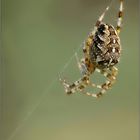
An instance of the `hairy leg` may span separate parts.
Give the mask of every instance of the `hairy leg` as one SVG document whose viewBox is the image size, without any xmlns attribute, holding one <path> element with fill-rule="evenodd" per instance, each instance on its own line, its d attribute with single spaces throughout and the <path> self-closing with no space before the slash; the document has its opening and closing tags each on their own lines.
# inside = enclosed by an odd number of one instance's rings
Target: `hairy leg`
<svg viewBox="0 0 140 140">
<path fill-rule="evenodd" d="M 111 69 L 110 67 L 110 74 L 109 72 L 104 70 L 105 71 L 101 70 L 97 71 L 104 75 L 107 79 L 106 82 L 101 85 L 98 85 L 98 88 L 102 89 L 97 93 L 93 93 L 87 92 L 84 91 L 83 93 L 89 96 L 95 97 L 98 98 L 102 96 L 102 95 L 106 93 L 106 91 L 112 87 L 116 80 L 117 72 L 118 74 L 118 69 L 116 67 L 112 67 Z M 93 83 L 93 88 L 95 86 Z"/>
</svg>

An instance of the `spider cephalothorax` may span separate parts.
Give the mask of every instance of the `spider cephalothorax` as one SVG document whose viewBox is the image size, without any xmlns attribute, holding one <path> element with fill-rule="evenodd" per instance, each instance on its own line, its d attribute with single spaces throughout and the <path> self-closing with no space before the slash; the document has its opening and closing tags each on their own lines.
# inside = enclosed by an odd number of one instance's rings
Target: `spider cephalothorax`
<svg viewBox="0 0 140 140">
<path fill-rule="evenodd" d="M 113 25 L 107 24 L 102 21 L 106 12 L 109 8 L 108 6 L 99 18 L 96 23 L 93 31 L 91 32 L 86 40 L 83 48 L 84 58 L 82 58 L 80 62 L 77 56 L 78 55 L 76 55 L 78 66 L 82 74 L 82 78 L 71 84 L 67 83 L 68 82 L 64 79 L 59 78 L 64 87 L 67 94 L 71 94 L 76 92 L 78 91 L 83 93 L 89 96 L 95 97 L 97 98 L 104 94 L 107 90 L 111 88 L 114 83 L 115 83 L 118 70 L 115 66 L 119 61 L 121 50 L 120 40 L 119 35 L 121 27 L 122 22 L 123 0 L 120 0 L 120 7 L 118 15 L 118 19 L 116 29 Z M 96 70 L 105 76 L 107 79 L 104 84 L 98 85 L 97 85 L 91 82 L 90 77 L 95 71 Z M 88 92 L 83 90 L 88 86 L 90 86 L 95 87 L 100 89 L 100 90 L 97 94 Z"/>
</svg>

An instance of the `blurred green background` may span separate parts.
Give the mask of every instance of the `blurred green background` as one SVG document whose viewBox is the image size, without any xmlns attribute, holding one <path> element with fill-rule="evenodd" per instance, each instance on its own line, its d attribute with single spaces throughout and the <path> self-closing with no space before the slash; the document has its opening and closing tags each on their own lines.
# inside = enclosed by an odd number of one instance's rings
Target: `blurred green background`
<svg viewBox="0 0 140 140">
<path fill-rule="evenodd" d="M 120 34 L 122 46 L 122 55 L 120 63 L 118 64 L 119 74 L 116 83 L 112 89 L 108 91 L 104 97 L 98 100 L 79 94 L 74 94 L 70 96 L 66 96 L 63 88 L 58 79 L 58 74 L 64 69 L 63 77 L 64 75 L 71 81 L 77 80 L 80 75 L 77 67 L 75 58 L 73 57 L 67 67 L 63 69 L 64 66 L 70 59 L 73 55 L 77 47 L 79 47 L 90 32 L 99 16 L 110 2 L 110 0 L 42 0 L 38 1 L 34 0 L 2 0 L 2 26 L 1 67 L 1 89 L 0 100 L 1 104 L 0 109 L 0 113 L 1 140 L 138 140 L 139 124 L 139 81 L 138 77 L 139 65 L 139 44 L 138 37 L 139 33 L 138 22 L 138 0 L 127 0 L 124 4 L 124 11 L 123 28 L 121 34 Z M 119 7 L 119 0 L 114 0 L 110 9 L 105 17 L 105 21 L 116 26 L 117 14 Z M 97 78 L 93 78 L 96 82 Z M 78 52 L 81 53 L 82 49 Z"/>
</svg>

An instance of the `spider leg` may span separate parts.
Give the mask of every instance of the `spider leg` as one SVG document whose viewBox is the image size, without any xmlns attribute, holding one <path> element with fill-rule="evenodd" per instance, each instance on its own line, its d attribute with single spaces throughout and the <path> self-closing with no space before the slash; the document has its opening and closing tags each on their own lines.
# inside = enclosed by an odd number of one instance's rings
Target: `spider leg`
<svg viewBox="0 0 140 140">
<path fill-rule="evenodd" d="M 117 25 L 116 29 L 119 34 L 120 32 L 122 23 L 123 9 L 123 0 L 120 0 L 120 6 L 118 14 L 118 18 Z"/>
<path fill-rule="evenodd" d="M 88 73 L 87 67 L 86 67 L 84 59 L 85 58 L 81 59 L 81 63 L 79 60 L 77 53 L 75 53 L 75 55 L 77 62 L 78 67 L 82 75 L 84 75 Z"/>
<path fill-rule="evenodd" d="M 81 64 L 77 55 L 77 53 L 75 53 L 76 58 L 77 62 L 79 68 L 81 73 L 83 74 L 81 75 L 84 75 L 89 73 L 85 64 L 85 60 L 83 59 L 81 59 Z M 90 81 L 89 80 L 89 85 L 93 87 L 100 88 L 101 90 L 101 86 L 99 85 L 97 85 L 93 83 Z"/>
<path fill-rule="evenodd" d="M 102 96 L 102 95 L 106 93 L 107 90 L 111 88 L 114 83 L 115 83 L 117 74 L 118 73 L 118 69 L 115 67 L 111 67 L 113 68 L 110 68 L 111 73 L 107 72 L 109 71 L 104 70 L 104 71 L 101 70 L 97 71 L 104 75 L 107 79 L 105 83 L 101 85 L 98 85 L 99 89 L 100 87 L 101 89 L 97 94 L 88 92 L 82 92 L 85 94 L 89 96 L 95 97 L 98 98 Z"/>
<path fill-rule="evenodd" d="M 106 91 L 112 87 L 116 80 L 116 77 L 118 73 L 118 69 L 114 66 L 109 69 L 111 73 L 110 73 L 107 71 L 105 71 L 101 70 L 100 73 L 104 75 L 107 79 L 105 83 L 101 85 L 101 89 L 102 88 L 100 92 L 98 94 L 97 92 L 97 97 L 99 97 L 103 95 Z"/>
<path fill-rule="evenodd" d="M 105 10 L 101 15 L 96 22 L 95 26 L 94 24 L 94 29 L 93 30 L 89 35 L 87 39 L 84 43 L 83 52 L 85 55 L 85 57 L 89 58 L 89 50 L 91 46 L 92 44 L 93 46 L 93 40 L 95 33 L 97 30 L 97 29 L 101 23 L 104 17 L 106 12 L 109 10 L 109 6 L 107 6 Z"/>
<path fill-rule="evenodd" d="M 94 36 L 95 33 L 98 27 L 101 23 L 106 13 L 109 9 L 109 6 L 107 6 L 103 13 L 101 15 L 96 22 L 95 27 L 94 25 L 94 29 L 91 34 Z"/>
<path fill-rule="evenodd" d="M 89 85 L 89 77 L 91 73 L 95 70 L 95 68 L 91 62 L 90 62 L 89 58 L 85 57 L 85 58 L 81 60 L 81 64 L 78 57 L 76 53 L 75 55 L 77 60 L 78 66 L 82 74 L 82 78 L 81 78 L 77 81 L 73 82 L 75 83 L 70 84 L 64 79 L 59 78 L 61 79 L 59 79 L 62 83 L 64 87 L 66 93 L 69 94 L 75 93 L 77 91 L 81 91 L 86 87 Z"/>
<path fill-rule="evenodd" d="M 87 86 L 89 83 L 89 76 L 88 75 L 84 75 L 83 77 L 71 84 L 67 83 L 68 82 L 64 79 L 59 78 L 61 79 L 60 80 L 62 83 L 64 87 L 66 93 L 69 94 L 75 93 L 77 91 L 82 91 L 86 86 L 87 88 Z"/>
<path fill-rule="evenodd" d="M 102 88 L 101 85 L 94 84 L 93 82 L 89 81 L 89 85 L 93 87 L 95 87 L 101 89 Z"/>
</svg>

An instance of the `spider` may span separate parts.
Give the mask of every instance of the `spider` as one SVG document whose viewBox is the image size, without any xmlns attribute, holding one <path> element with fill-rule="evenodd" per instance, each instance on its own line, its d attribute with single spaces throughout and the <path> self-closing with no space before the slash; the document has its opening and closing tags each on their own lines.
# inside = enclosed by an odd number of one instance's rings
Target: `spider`
<svg viewBox="0 0 140 140">
<path fill-rule="evenodd" d="M 119 8 L 117 24 L 116 28 L 110 24 L 104 23 L 103 20 L 104 17 L 109 8 L 109 5 L 104 11 L 96 22 L 96 23 L 93 30 L 88 36 L 85 42 L 84 43 L 83 51 L 84 55 L 84 59 L 83 57 L 80 62 L 79 60 L 76 53 L 76 55 L 78 66 L 82 74 L 82 78 L 78 80 L 71 84 L 70 84 L 64 79 L 59 78 L 64 87 L 65 91 L 67 94 L 71 94 L 76 92 L 80 92 L 93 97 L 98 98 L 105 94 L 107 90 L 111 88 L 115 82 L 116 81 L 116 77 L 118 73 L 118 69 L 114 66 L 119 62 L 121 52 L 121 48 L 119 35 L 121 28 L 122 21 L 123 7 L 123 0 L 120 0 L 120 8 Z M 95 71 L 95 70 L 105 76 L 107 80 L 103 84 L 99 85 L 97 85 L 91 82 L 90 77 Z M 95 87 L 100 89 L 101 90 L 97 93 L 88 92 L 84 90 L 87 86 Z"/>
</svg>

